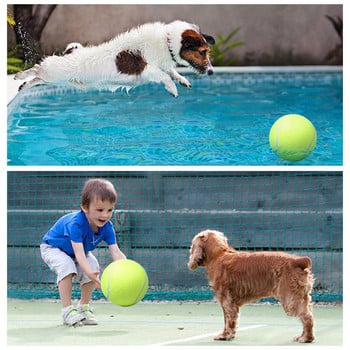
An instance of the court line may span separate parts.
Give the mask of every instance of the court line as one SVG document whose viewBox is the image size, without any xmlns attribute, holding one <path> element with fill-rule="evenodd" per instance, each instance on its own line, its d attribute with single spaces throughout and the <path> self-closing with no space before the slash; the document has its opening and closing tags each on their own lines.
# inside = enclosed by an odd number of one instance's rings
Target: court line
<svg viewBox="0 0 350 350">
<path fill-rule="evenodd" d="M 218 332 L 214 332 L 216 333 L 208 333 L 195 336 L 181 339 L 172 340 L 160 343 L 158 343 L 147 345 L 145 346 L 159 346 L 170 345 L 178 343 L 182 343 L 195 340 L 201 339 L 209 337 L 212 337 L 218 334 Z M 239 332 L 250 329 L 265 327 L 265 325 L 253 325 L 251 326 L 243 327 L 238 329 Z"/>
</svg>

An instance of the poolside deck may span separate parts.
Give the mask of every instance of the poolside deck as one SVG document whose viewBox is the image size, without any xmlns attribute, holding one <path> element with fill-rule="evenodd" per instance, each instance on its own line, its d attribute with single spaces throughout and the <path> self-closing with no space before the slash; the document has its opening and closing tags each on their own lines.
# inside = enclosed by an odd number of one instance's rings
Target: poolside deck
<svg viewBox="0 0 350 350">
<path fill-rule="evenodd" d="M 24 82 L 22 81 L 20 81 L 14 80 L 14 74 L 10 74 L 12 75 L 7 75 L 7 103 L 9 103 L 16 95 L 18 91 L 19 86 Z"/>
</svg>

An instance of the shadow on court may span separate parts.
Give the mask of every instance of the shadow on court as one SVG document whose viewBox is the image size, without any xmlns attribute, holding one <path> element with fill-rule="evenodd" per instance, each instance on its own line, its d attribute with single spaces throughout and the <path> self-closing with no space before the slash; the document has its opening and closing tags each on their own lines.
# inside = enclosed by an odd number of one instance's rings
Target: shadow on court
<svg viewBox="0 0 350 350">
<path fill-rule="evenodd" d="M 8 300 L 7 345 L 73 345 L 99 345 L 120 346 L 127 345 L 142 346 L 146 345 L 153 346 L 187 346 L 191 345 L 204 346 L 243 346 L 247 345 L 274 346 L 300 345 L 292 341 L 293 337 L 301 333 L 301 322 L 296 318 L 286 316 L 281 306 L 261 305 L 248 305 L 242 308 L 240 320 L 240 324 L 236 338 L 229 342 L 218 342 L 211 339 L 223 329 L 223 318 L 220 306 L 216 303 L 142 303 L 128 308 L 118 307 L 106 302 L 93 302 L 92 305 L 99 322 L 98 326 L 69 327 L 62 324 L 60 312 L 60 303 L 51 301 L 28 301 Z M 335 345 L 342 345 L 343 333 L 343 314 L 341 305 L 335 306 L 314 306 L 316 342 L 306 346 Z"/>
</svg>

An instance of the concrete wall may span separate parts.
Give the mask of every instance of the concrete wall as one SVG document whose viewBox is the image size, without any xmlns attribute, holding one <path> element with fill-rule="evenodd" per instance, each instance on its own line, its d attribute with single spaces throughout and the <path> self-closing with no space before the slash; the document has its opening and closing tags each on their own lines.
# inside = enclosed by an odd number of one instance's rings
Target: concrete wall
<svg viewBox="0 0 350 350">
<path fill-rule="evenodd" d="M 342 5 L 59 5 L 55 10 L 44 31 L 42 38 L 42 47 L 46 53 L 50 54 L 54 51 L 61 51 L 68 42 L 77 41 L 86 44 L 97 44 L 110 39 L 118 33 L 145 22 L 154 21 L 163 21 L 167 22 L 177 19 L 181 19 L 198 24 L 204 32 L 215 36 L 220 33 L 226 35 L 237 27 L 241 28 L 234 40 L 243 40 L 245 45 L 237 48 L 235 52 L 239 59 L 239 64 L 318 64 L 333 63 L 325 61 L 325 55 L 339 43 L 339 39 L 330 22 L 326 19 L 325 15 L 342 16 Z"/>
</svg>

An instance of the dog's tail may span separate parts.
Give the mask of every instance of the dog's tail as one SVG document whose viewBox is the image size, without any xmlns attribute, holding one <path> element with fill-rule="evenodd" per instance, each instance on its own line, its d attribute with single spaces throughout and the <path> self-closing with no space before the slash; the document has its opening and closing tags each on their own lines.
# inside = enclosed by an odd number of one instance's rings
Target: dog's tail
<svg viewBox="0 0 350 350">
<path fill-rule="evenodd" d="M 299 268 L 303 270 L 306 270 L 304 269 L 308 268 L 310 269 L 312 266 L 312 262 L 310 258 L 308 257 L 297 257 L 293 262 L 293 264 L 295 268 Z"/>
</svg>

